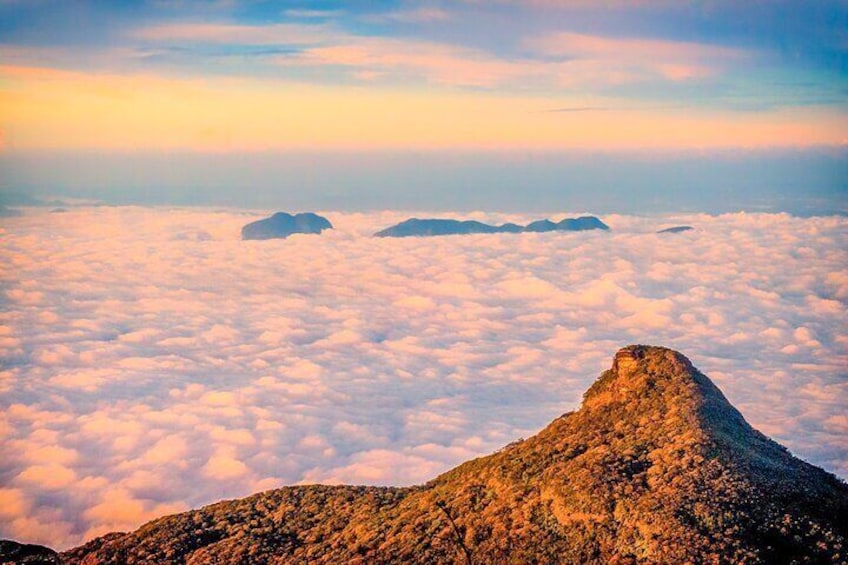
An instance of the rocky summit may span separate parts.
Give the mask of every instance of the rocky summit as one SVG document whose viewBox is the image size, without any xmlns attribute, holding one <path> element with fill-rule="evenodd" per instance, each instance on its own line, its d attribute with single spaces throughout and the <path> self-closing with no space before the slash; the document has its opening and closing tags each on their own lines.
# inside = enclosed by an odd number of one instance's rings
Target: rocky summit
<svg viewBox="0 0 848 565">
<path fill-rule="evenodd" d="M 662 347 L 632 345 L 617 352 L 611 365 L 585 393 L 581 409 L 559 417 L 534 437 L 510 444 L 497 453 L 467 462 L 421 486 L 406 488 L 342 486 L 304 486 L 283 488 L 155 520 L 134 532 L 103 537 L 61 555 L 65 563 L 90 565 L 170 563 L 203 564 L 519 564 L 848 563 L 848 486 L 836 477 L 794 457 L 784 448 L 752 428 L 712 382 L 681 354 Z"/>
<path fill-rule="evenodd" d="M 260 240 L 280 238 L 285 238 L 295 233 L 314 234 L 319 234 L 326 229 L 332 229 L 332 224 L 324 217 L 311 213 L 300 213 L 293 215 L 283 212 L 278 212 L 267 218 L 250 223 L 244 226 L 241 231 L 242 240 Z"/>
</svg>

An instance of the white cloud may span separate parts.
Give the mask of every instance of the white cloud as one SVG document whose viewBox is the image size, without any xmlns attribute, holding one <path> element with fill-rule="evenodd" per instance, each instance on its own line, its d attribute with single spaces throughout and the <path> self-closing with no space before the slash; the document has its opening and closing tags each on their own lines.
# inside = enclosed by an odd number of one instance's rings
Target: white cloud
<svg viewBox="0 0 848 565">
<path fill-rule="evenodd" d="M 23 490 L 17 489 L 0 488 L 0 516 L 8 520 L 13 520 L 19 517 L 24 516 L 29 513 L 30 505 L 27 497 Z"/>
<path fill-rule="evenodd" d="M 30 484 L 36 489 L 54 490 L 55 489 L 66 488 L 73 484 L 77 479 L 77 475 L 73 470 L 58 464 L 51 463 L 46 465 L 36 465 L 28 467 L 15 477 L 15 482 L 21 484 Z"/>
<path fill-rule="evenodd" d="M 262 242 L 240 242 L 239 228 L 257 216 L 243 212 L 106 207 L 74 208 L 62 215 L 35 214 L 6 220 L 0 251 L 6 302 L 0 316 L 0 452 L 13 454 L 0 460 L 0 536 L 65 548 L 110 529 L 130 529 L 157 515 L 286 484 L 316 481 L 402 485 L 424 481 L 460 462 L 529 435 L 560 414 L 577 406 L 582 394 L 620 346 L 635 342 L 661 344 L 681 350 L 718 383 L 751 422 L 806 459 L 848 477 L 845 431 L 848 264 L 845 219 L 752 214 L 696 215 L 657 218 L 609 216 L 610 233 L 497 234 L 439 238 L 376 239 L 368 236 L 412 213 L 327 214 L 337 229 L 323 235 Z M 493 223 L 538 219 L 521 215 L 474 213 L 467 216 Z M 658 226 L 690 224 L 699 229 L 671 236 L 654 234 Z"/>
<path fill-rule="evenodd" d="M 217 481 L 229 481 L 243 476 L 249 473 L 249 468 L 232 454 L 229 450 L 223 449 L 213 455 L 202 468 L 203 473 L 208 477 Z"/>
</svg>

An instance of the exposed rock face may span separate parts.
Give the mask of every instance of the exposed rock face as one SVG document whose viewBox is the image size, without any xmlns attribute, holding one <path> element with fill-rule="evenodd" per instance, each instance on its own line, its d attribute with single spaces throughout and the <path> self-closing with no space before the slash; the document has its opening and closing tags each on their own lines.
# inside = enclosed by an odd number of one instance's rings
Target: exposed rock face
<svg viewBox="0 0 848 565">
<path fill-rule="evenodd" d="M 589 216 L 572 219 L 565 219 L 557 224 L 547 219 L 532 222 L 526 226 L 522 226 L 512 223 L 495 226 L 476 221 L 464 221 L 449 219 L 424 219 L 412 218 L 376 233 L 376 237 L 397 237 L 451 235 L 482 233 L 510 233 L 533 232 L 566 231 L 578 231 L 596 229 L 608 230 L 610 228 L 596 217 Z"/>
<path fill-rule="evenodd" d="M 69 564 L 169 563 L 206 564 L 464 564 L 751 563 L 848 563 L 848 486 L 836 477 L 791 456 L 787 450 L 751 428 L 714 385 L 682 355 L 664 347 L 629 346 L 616 353 L 612 366 L 586 392 L 581 410 L 560 417 L 534 437 L 510 445 L 495 454 L 468 462 L 417 488 L 310 486 L 284 488 L 156 520 L 129 534 L 122 534 L 63 555 Z"/>
<path fill-rule="evenodd" d="M 665 233 L 679 233 L 692 230 L 694 229 L 692 226 L 685 225 L 681 226 L 677 226 L 666 228 L 656 232 L 660 234 Z"/>
<path fill-rule="evenodd" d="M 56 552 L 48 548 L 37 545 L 23 544 L 9 540 L 0 540 L 0 565 L 57 565 L 60 563 L 59 556 Z"/>
<path fill-rule="evenodd" d="M 279 212 L 268 218 L 250 223 L 244 226 L 241 233 L 243 240 L 261 240 L 279 238 L 284 238 L 296 233 L 319 234 L 325 229 L 332 229 L 331 223 L 324 217 L 311 213 L 301 213 L 294 215 L 283 212 Z"/>
</svg>

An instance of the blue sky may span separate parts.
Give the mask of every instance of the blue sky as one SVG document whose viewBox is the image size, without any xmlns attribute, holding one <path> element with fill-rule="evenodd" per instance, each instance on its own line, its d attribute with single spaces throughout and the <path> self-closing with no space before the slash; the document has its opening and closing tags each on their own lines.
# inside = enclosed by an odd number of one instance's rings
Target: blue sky
<svg viewBox="0 0 848 565">
<path fill-rule="evenodd" d="M 549 194 L 557 184 L 596 187 L 609 169 L 637 194 L 657 181 L 661 201 L 680 187 L 671 180 L 699 170 L 697 185 L 724 186 L 723 192 L 765 190 L 773 183 L 796 186 L 794 200 L 829 194 L 829 209 L 844 209 L 848 102 L 848 4 L 845 0 L 729 2 L 539 0 L 523 2 L 362 2 L 162 1 L 134 2 L 5 0 L 0 2 L 0 141 L 6 191 L 106 193 L 107 200 L 142 200 L 152 193 L 177 202 L 197 193 L 196 202 L 227 202 L 244 190 L 220 184 L 243 155 L 262 163 L 238 179 L 262 192 L 277 182 L 278 169 L 260 156 L 282 154 L 295 170 L 304 171 L 314 159 L 297 155 L 323 154 L 327 156 L 302 205 L 324 205 L 350 184 L 341 153 L 370 153 L 371 170 L 352 174 L 380 195 L 423 183 L 414 171 L 423 163 L 455 193 L 463 178 L 474 178 L 487 204 L 486 185 L 499 185 L 497 178 L 479 173 L 481 157 L 459 158 L 488 152 L 492 164 L 505 152 L 520 158 L 506 178 L 528 180 L 530 193 Z M 673 153 L 671 174 L 634 173 L 630 163 Z M 245 206 L 299 201 L 288 187 L 267 197 L 245 198 Z M 432 202 L 440 206 L 475 206 L 477 201 L 442 196 Z M 623 156 L 583 167 L 579 154 Z M 750 167 L 709 165 L 751 155 Z M 182 160 L 178 176 L 171 163 L 185 153 L 207 157 Z M 397 194 L 398 205 L 418 202 L 417 194 Z M 565 169 L 545 154 L 570 154 Z M 407 153 L 408 172 L 388 155 Z M 598 206 L 609 200 L 585 196 L 575 201 Z M 540 196 L 524 207 L 537 208 L 548 202 Z M 92 178 L 92 158 L 103 173 Z M 120 187 L 145 185 L 141 193 Z M 437 155 L 452 155 L 447 166 Z M 501 198 L 501 208 L 515 199 Z"/>
<path fill-rule="evenodd" d="M 44 66 L 90 71 L 151 71 L 181 75 L 229 74 L 256 76 L 268 75 L 340 83 L 355 81 L 348 65 L 302 64 L 295 68 L 279 64 L 281 59 L 297 57 L 315 46 L 333 46 L 369 39 L 396 41 L 411 47 L 410 56 L 427 48 L 444 47 L 479 62 L 530 64 L 575 58 L 566 47 L 558 52 L 553 37 L 569 33 L 620 42 L 607 48 L 626 48 L 629 42 L 655 42 L 656 49 L 690 49 L 690 53 L 663 53 L 669 61 L 722 71 L 695 83 L 641 79 L 619 84 L 583 81 L 576 85 L 581 91 L 641 103 L 649 99 L 670 104 L 717 105 L 742 111 L 792 105 L 845 105 L 848 88 L 848 37 L 848 4 L 841 0 L 731 2 L 608 1 L 452 2 L 170 2 L 34 1 L 6 0 L 0 4 L 0 40 L 5 64 Z M 426 83 L 433 76 L 412 62 L 381 65 L 372 61 L 373 73 L 384 73 L 379 82 L 395 84 Z M 561 94 L 562 85 L 504 80 L 459 86 Z M 623 52 L 615 54 L 635 76 L 642 69 Z M 210 25 L 209 34 L 190 34 L 188 26 Z M 226 26 L 241 26 L 254 32 L 227 33 Z"/>
</svg>

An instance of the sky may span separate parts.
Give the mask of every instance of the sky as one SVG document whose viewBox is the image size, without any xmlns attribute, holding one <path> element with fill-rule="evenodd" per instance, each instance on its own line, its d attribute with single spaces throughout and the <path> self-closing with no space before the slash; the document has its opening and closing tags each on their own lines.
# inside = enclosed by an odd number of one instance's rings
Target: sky
<svg viewBox="0 0 848 565">
<path fill-rule="evenodd" d="M 692 198 L 673 209 L 697 209 L 705 188 L 679 182 L 683 177 L 742 193 L 750 189 L 768 192 L 774 177 L 789 179 L 796 200 L 808 192 L 826 192 L 825 211 L 845 211 L 848 173 L 848 3 L 844 0 L 745 2 L 644 0 L 637 2 L 568 0 L 421 2 L 106 1 L 1 0 L 0 13 L 0 188 L 3 192 L 94 198 L 117 203 L 152 202 L 226 203 L 241 194 L 244 206 L 301 205 L 290 193 L 299 190 L 313 196 L 302 205 L 322 208 L 341 191 L 340 208 L 367 209 L 397 193 L 398 206 L 414 206 L 415 181 L 409 189 L 392 177 L 398 155 L 413 163 L 401 171 L 402 180 L 434 170 L 435 181 L 423 189 L 431 207 L 514 210 L 514 201 L 484 186 L 499 183 L 498 174 L 481 175 L 476 171 L 523 159 L 506 175 L 542 192 L 524 199 L 526 208 L 543 208 L 551 191 L 605 211 L 620 211 L 587 197 L 616 183 L 633 194 L 627 200 L 636 212 L 652 174 L 633 170 L 662 158 L 685 162 L 668 178 L 658 174 L 658 200 L 676 190 Z M 465 204 L 454 196 L 465 176 L 479 179 L 480 200 Z M 756 210 L 747 199 L 715 195 L 712 208 Z M 786 188 L 767 194 L 775 211 L 798 211 L 781 203 Z M 351 160 L 365 153 L 371 169 L 347 175 Z M 580 160 L 588 153 L 607 157 L 602 167 Z M 297 173 L 315 171 L 316 184 L 303 174 L 282 179 L 288 165 Z M 570 165 L 565 173 L 552 156 L 565 155 Z M 746 166 L 733 168 L 740 156 L 750 158 Z M 218 181 L 236 177 L 244 187 Z M 92 162 L 102 174 L 92 181 Z M 802 213 L 822 207 L 809 202 Z M 253 187 L 271 197 L 252 196 Z"/>
<path fill-rule="evenodd" d="M 497 234 L 424 238 L 375 238 L 370 235 L 407 217 L 403 212 L 324 213 L 336 229 L 281 240 L 240 241 L 240 227 L 262 215 L 241 210 L 136 206 L 95 206 L 54 212 L 42 207 L 3 221 L 0 245 L 0 453 L 0 537 L 64 548 L 110 531 L 132 529 L 157 516 L 286 485 L 308 483 L 400 485 L 419 484 L 456 465 L 533 434 L 560 415 L 579 406 L 583 394 L 624 344 L 645 343 L 677 348 L 715 382 L 752 425 L 806 460 L 848 478 L 848 331 L 848 219 L 838 216 L 802 218 L 784 214 L 603 215 L 611 231 Z M 469 216 L 489 223 L 529 223 L 539 215 L 477 213 Z M 696 229 L 678 234 L 656 234 L 658 229 L 685 223 Z M 561 220 L 564 213 L 548 210 L 543 216 Z"/>
<path fill-rule="evenodd" d="M 261 150 L 282 148 L 515 147 L 634 148 L 803 146 L 846 143 L 846 90 L 848 9 L 844 0 L 752 2 L 714 1 L 677 3 L 666 0 L 588 2 L 581 0 L 514 2 L 180 2 L 4 1 L 0 10 L 0 47 L 4 146 L 22 149 L 37 148 Z"/>
</svg>

